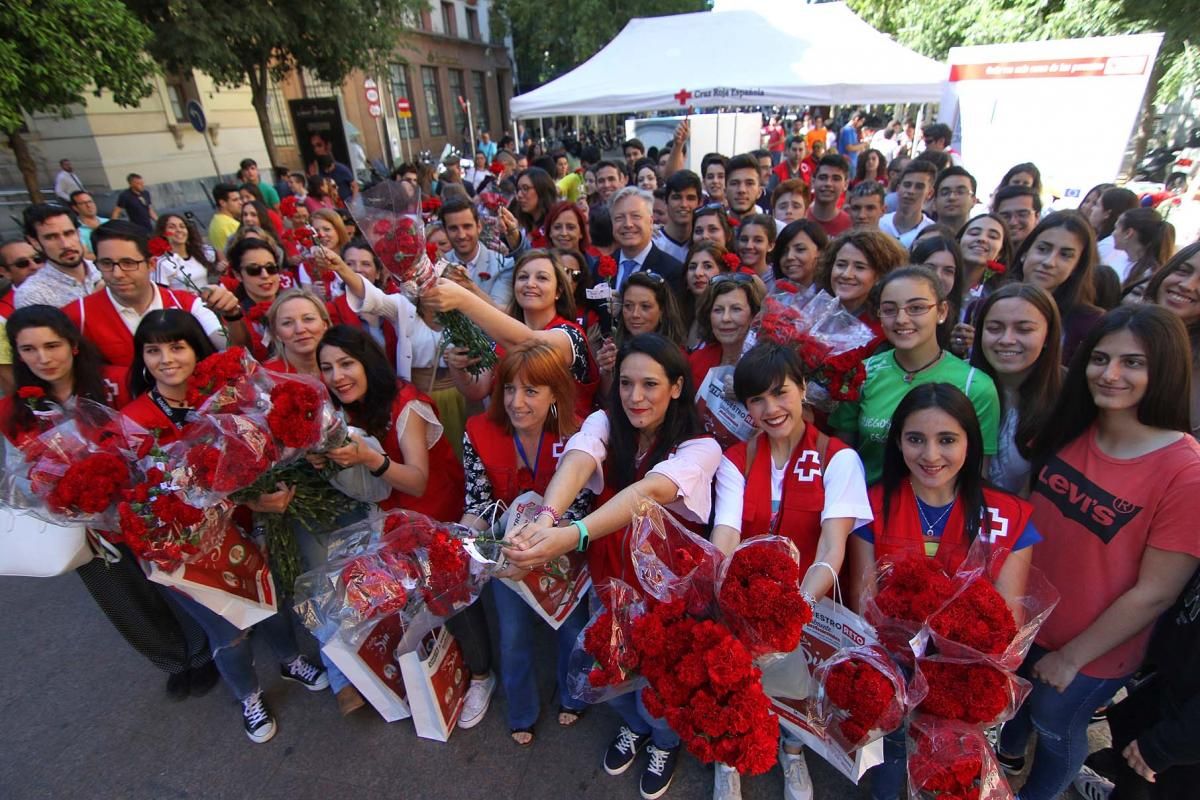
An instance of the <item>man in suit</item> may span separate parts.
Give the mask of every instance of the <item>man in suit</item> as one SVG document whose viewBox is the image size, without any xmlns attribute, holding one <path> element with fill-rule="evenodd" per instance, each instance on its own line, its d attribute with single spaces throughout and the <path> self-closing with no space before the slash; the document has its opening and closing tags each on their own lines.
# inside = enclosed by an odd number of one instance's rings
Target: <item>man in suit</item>
<svg viewBox="0 0 1200 800">
<path fill-rule="evenodd" d="M 618 264 L 617 290 L 621 290 L 630 273 L 641 271 L 650 271 L 661 275 L 674 290 L 681 293 L 684 289 L 684 271 L 681 263 L 658 248 L 652 243 L 653 227 L 653 209 L 654 199 L 652 194 L 635 186 L 627 186 L 614 195 L 610 204 L 614 240 L 620 249 L 613 255 Z"/>
</svg>

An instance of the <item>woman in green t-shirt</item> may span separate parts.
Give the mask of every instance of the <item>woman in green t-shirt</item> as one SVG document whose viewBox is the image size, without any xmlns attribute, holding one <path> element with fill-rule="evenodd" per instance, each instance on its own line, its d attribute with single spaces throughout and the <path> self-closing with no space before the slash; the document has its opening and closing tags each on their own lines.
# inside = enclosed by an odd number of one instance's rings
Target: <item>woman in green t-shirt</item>
<svg viewBox="0 0 1200 800">
<path fill-rule="evenodd" d="M 893 412 L 910 389 L 917 385 L 937 382 L 950 384 L 962 390 L 972 401 L 981 426 L 984 454 L 990 456 L 996 453 L 999 403 L 994 383 L 987 375 L 942 349 L 937 340 L 937 328 L 950 312 L 944 290 L 937 276 L 926 267 L 911 266 L 894 270 L 886 275 L 879 284 L 878 316 L 885 336 L 893 349 L 871 357 L 866 363 L 867 376 L 858 401 L 842 403 L 832 414 L 829 422 L 842 440 L 855 445 L 864 463 L 868 484 L 877 481 L 882 474 L 883 454 Z"/>
</svg>

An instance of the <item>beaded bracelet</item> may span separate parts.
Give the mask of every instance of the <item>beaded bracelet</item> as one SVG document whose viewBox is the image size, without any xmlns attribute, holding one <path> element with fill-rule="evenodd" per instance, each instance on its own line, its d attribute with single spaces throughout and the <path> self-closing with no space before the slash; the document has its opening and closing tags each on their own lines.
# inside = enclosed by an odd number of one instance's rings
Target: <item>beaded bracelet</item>
<svg viewBox="0 0 1200 800">
<path fill-rule="evenodd" d="M 561 525 L 562 516 L 553 508 L 546 505 L 542 505 L 537 508 L 535 512 L 534 519 L 543 514 L 548 514 L 552 519 L 555 526 Z"/>
</svg>

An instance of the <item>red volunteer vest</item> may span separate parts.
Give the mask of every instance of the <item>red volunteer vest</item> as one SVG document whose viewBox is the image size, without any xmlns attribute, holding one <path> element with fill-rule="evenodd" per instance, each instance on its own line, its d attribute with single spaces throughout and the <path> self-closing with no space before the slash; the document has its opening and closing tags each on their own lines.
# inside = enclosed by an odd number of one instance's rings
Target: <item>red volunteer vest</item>
<svg viewBox="0 0 1200 800">
<path fill-rule="evenodd" d="M 875 552 L 876 558 L 924 552 L 925 537 L 911 482 L 904 480 L 894 498 L 887 519 L 883 519 L 883 487 L 879 482 L 868 489 L 874 518 Z M 994 548 L 1011 550 L 1031 519 L 1032 507 L 1027 501 L 1006 492 L 984 487 L 984 518 L 977 535 L 986 538 Z M 965 558 L 971 543 L 965 538 L 963 504 L 957 498 L 942 533 L 935 558 L 947 572 L 953 574 Z"/>
<path fill-rule="evenodd" d="M 723 352 L 721 346 L 713 342 L 705 342 L 692 352 L 688 356 L 693 378 L 693 388 L 697 391 L 705 379 L 710 369 L 719 366 Z"/>
<path fill-rule="evenodd" d="M 83 336 L 94 343 L 107 364 L 128 368 L 133 362 L 133 336 L 120 316 L 106 290 L 102 289 L 69 304 L 61 309 L 80 331 Z M 161 297 L 161 304 L 164 309 L 174 308 L 189 311 L 197 298 L 192 293 L 155 286 Z"/>
<path fill-rule="evenodd" d="M 509 505 L 520 495 L 528 491 L 534 491 L 543 496 L 565 449 L 566 437 L 543 436 L 539 453 L 530 455 L 535 460 L 536 474 L 519 462 L 513 437 L 483 413 L 467 419 L 465 428 L 491 482 L 493 498 Z"/>
<path fill-rule="evenodd" d="M 147 392 L 139 396 L 123 408 L 121 414 L 144 428 L 155 433 L 159 444 L 166 445 L 179 439 L 182 432 L 162 411 Z"/>
<path fill-rule="evenodd" d="M 440 521 L 457 523 L 462 517 L 465 495 L 465 478 L 463 468 L 444 434 L 428 451 L 428 481 L 424 495 L 418 498 L 395 489 L 378 507 L 383 510 L 401 509 L 418 512 Z M 434 402 L 409 383 L 401 380 L 398 384 L 399 390 L 392 406 L 391 421 L 383 442 L 384 452 L 396 463 L 404 464 L 395 425 L 406 405 L 414 400 L 423 401 L 435 410 Z"/>
<path fill-rule="evenodd" d="M 823 458 L 820 445 L 821 432 L 810 423 L 786 464 L 778 513 L 773 515 L 771 499 L 771 460 L 770 447 L 762 434 L 751 440 L 757 442 L 752 462 L 747 470 L 749 443 L 738 443 L 724 454 L 746 478 L 744 495 L 741 533 L 743 539 L 775 533 L 790 539 L 800 551 L 802 571 L 815 561 L 821 530 L 821 516 L 825 501 L 823 477 L 825 467 L 833 456 L 847 446 L 837 438 L 826 438 Z"/>
<path fill-rule="evenodd" d="M 342 324 L 361 328 L 369 333 L 369 326 L 350 308 L 346 293 L 325 304 L 333 325 Z M 389 320 L 381 319 L 381 328 L 384 339 L 383 348 L 394 371 L 396 368 L 397 336 L 395 328 Z"/>
</svg>

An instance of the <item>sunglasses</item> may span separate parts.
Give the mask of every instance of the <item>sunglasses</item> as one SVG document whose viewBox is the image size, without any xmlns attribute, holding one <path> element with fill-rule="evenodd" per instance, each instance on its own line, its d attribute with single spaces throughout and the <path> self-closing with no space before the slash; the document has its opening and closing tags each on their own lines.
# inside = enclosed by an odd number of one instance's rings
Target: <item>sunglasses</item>
<svg viewBox="0 0 1200 800">
<path fill-rule="evenodd" d="M 718 285 L 722 283 L 749 284 L 754 280 L 754 276 L 747 273 L 737 272 L 729 272 L 725 273 L 721 273 L 715 276 L 710 280 L 709 285 Z"/>
<path fill-rule="evenodd" d="M 12 268 L 24 270 L 29 268 L 36 264 L 42 264 L 45 260 L 44 256 L 40 255 L 36 255 L 32 257 L 23 257 L 15 260 L 8 268 Z"/>
<path fill-rule="evenodd" d="M 274 263 L 269 265 L 249 265 L 241 267 L 241 272 L 246 275 L 253 277 L 258 277 L 262 275 L 264 271 L 269 275 L 276 275 L 281 271 L 279 266 Z"/>
</svg>

